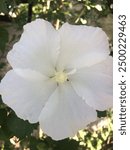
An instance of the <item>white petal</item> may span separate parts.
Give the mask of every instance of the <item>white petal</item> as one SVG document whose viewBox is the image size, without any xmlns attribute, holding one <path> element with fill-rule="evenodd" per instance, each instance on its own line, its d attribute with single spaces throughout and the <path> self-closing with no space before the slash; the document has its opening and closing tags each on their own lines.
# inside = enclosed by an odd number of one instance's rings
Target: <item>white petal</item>
<svg viewBox="0 0 130 150">
<path fill-rule="evenodd" d="M 45 78 L 39 78 L 37 79 L 31 78 L 31 74 L 30 75 L 30 79 L 28 78 L 29 74 L 28 73 L 27 78 L 25 74 L 24 77 L 18 75 L 12 70 L 8 72 L 2 80 L 0 86 L 0 94 L 1 92 L 3 102 L 5 103 L 13 109 L 19 117 L 25 120 L 29 120 L 32 123 L 34 123 L 38 121 L 39 114 L 40 114 L 46 102 L 51 94 L 55 89 L 56 88 L 56 84 L 52 81 L 48 79 L 45 80 Z M 39 77 L 39 73 L 36 73 L 35 71 L 35 77 Z M 23 71 L 26 75 L 26 70 L 24 71 L 23 69 Z M 34 72 L 32 71 L 31 70 L 30 73 Z"/>
<path fill-rule="evenodd" d="M 99 62 L 103 60 L 108 56 L 109 52 L 109 46 L 108 39 L 104 31 L 101 29 L 97 27 L 86 26 L 80 25 L 70 25 L 66 23 L 61 27 L 59 31 L 61 38 L 61 52 L 59 62 L 59 68 L 77 68 L 75 69 L 80 68 L 86 66 L 90 66 Z"/>
<path fill-rule="evenodd" d="M 49 99 L 49 100 L 46 104 L 40 116 L 40 126 L 45 133 L 50 136 L 55 140 L 59 140 L 72 136 L 74 136 L 78 130 L 86 127 L 86 125 L 93 121 L 95 121 L 97 117 L 96 116 L 96 111 L 87 105 L 84 100 L 83 100 L 78 96 L 77 96 L 70 83 L 66 83 L 59 86 L 53 94 Z"/>
<path fill-rule="evenodd" d="M 14 68 L 26 68 L 24 69 L 30 68 L 34 70 L 39 71 L 45 74 L 49 74 L 49 75 L 53 72 L 54 68 L 58 55 L 59 51 L 60 41 L 59 35 L 58 33 L 49 22 L 46 21 L 41 19 L 38 19 L 24 26 L 24 31 L 19 42 L 16 43 L 11 51 L 8 53 L 7 58 L 9 62 L 12 66 Z"/>
<path fill-rule="evenodd" d="M 26 69 L 13 69 L 16 74 L 25 79 L 29 80 L 33 82 L 34 80 L 34 82 L 38 81 L 50 79 L 46 76 L 45 76 L 42 74 L 34 70 Z"/>
<path fill-rule="evenodd" d="M 76 73 L 70 76 L 71 84 L 72 82 L 73 87 L 79 96 L 80 96 L 85 100 L 87 104 L 97 110 L 104 110 L 112 107 L 112 90 L 113 92 L 112 85 L 112 60 L 109 56 L 106 60 L 101 63 L 95 65 L 91 67 L 78 70 Z"/>
</svg>

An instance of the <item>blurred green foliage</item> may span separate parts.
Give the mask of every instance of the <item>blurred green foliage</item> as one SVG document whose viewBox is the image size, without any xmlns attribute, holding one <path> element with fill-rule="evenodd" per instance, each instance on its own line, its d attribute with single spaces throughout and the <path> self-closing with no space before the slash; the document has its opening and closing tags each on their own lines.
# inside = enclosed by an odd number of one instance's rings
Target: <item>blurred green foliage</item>
<svg viewBox="0 0 130 150">
<path fill-rule="evenodd" d="M 0 49 L 1 51 L 5 49 L 6 45 L 6 44 L 8 41 L 9 37 L 8 32 L 5 28 L 1 27 L 0 28 Z"/>
<path fill-rule="evenodd" d="M 5 73 L 9 69 L 5 57 L 8 51 L 12 46 L 14 42 L 18 40 L 22 30 L 23 25 L 37 18 L 43 18 L 49 21 L 58 29 L 64 22 L 68 22 L 72 24 L 83 24 L 96 26 L 100 26 L 105 30 L 109 37 L 110 43 L 112 40 L 112 0 L 0 0 L 0 78 L 2 78 Z M 70 138 L 59 141 L 54 141 L 49 137 L 43 134 L 41 134 L 39 129 L 38 124 L 31 124 L 27 121 L 24 121 L 18 118 L 12 110 L 3 103 L 0 96 L 0 150 L 62 150 L 112 150 L 112 111 L 97 112 L 99 118 L 101 119 L 97 122 L 89 126 L 84 130 L 80 131 L 74 138 Z M 101 117 L 106 117 L 103 120 Z"/>
</svg>

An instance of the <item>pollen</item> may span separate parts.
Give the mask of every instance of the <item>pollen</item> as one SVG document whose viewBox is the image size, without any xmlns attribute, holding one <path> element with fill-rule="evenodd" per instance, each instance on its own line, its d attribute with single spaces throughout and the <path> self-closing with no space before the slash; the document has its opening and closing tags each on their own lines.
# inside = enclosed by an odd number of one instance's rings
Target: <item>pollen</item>
<svg viewBox="0 0 130 150">
<path fill-rule="evenodd" d="M 61 83 L 65 83 L 63 82 L 67 81 L 68 78 L 67 73 L 66 73 L 62 71 L 58 71 L 60 72 L 56 72 L 54 78 L 56 82 Z"/>
</svg>

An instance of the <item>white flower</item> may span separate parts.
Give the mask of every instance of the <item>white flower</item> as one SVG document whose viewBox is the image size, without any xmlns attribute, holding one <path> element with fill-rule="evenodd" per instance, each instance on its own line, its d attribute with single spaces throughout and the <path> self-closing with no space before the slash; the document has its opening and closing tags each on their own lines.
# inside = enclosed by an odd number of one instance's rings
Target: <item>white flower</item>
<svg viewBox="0 0 130 150">
<path fill-rule="evenodd" d="M 112 59 L 109 55 L 109 46 L 106 34 L 99 27 L 91 27 L 80 25 L 70 25 L 66 23 L 58 30 L 56 31 L 49 22 L 41 19 L 36 20 L 24 26 L 24 31 L 19 41 L 14 46 L 12 50 L 8 53 L 7 58 L 13 69 L 7 73 L 1 82 L 0 87 L 0 92 L 4 102 L 14 110 L 19 117 L 25 120 L 29 120 L 30 123 L 35 123 L 39 121 L 41 129 L 55 140 L 59 140 L 70 136 L 74 136 L 79 129 L 85 128 L 85 126 L 91 122 L 96 120 L 97 117 L 96 110 L 104 110 L 112 107 Z"/>
</svg>

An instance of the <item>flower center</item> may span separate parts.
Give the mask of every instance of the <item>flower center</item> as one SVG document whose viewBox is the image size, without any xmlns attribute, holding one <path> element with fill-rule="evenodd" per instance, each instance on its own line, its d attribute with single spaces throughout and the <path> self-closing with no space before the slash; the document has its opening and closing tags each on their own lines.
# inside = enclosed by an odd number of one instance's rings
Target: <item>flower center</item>
<svg viewBox="0 0 130 150">
<path fill-rule="evenodd" d="M 54 78 L 55 81 L 59 83 L 65 83 L 63 82 L 67 81 L 68 78 L 67 73 L 63 72 L 64 71 L 58 71 L 60 72 L 56 72 Z"/>
</svg>

